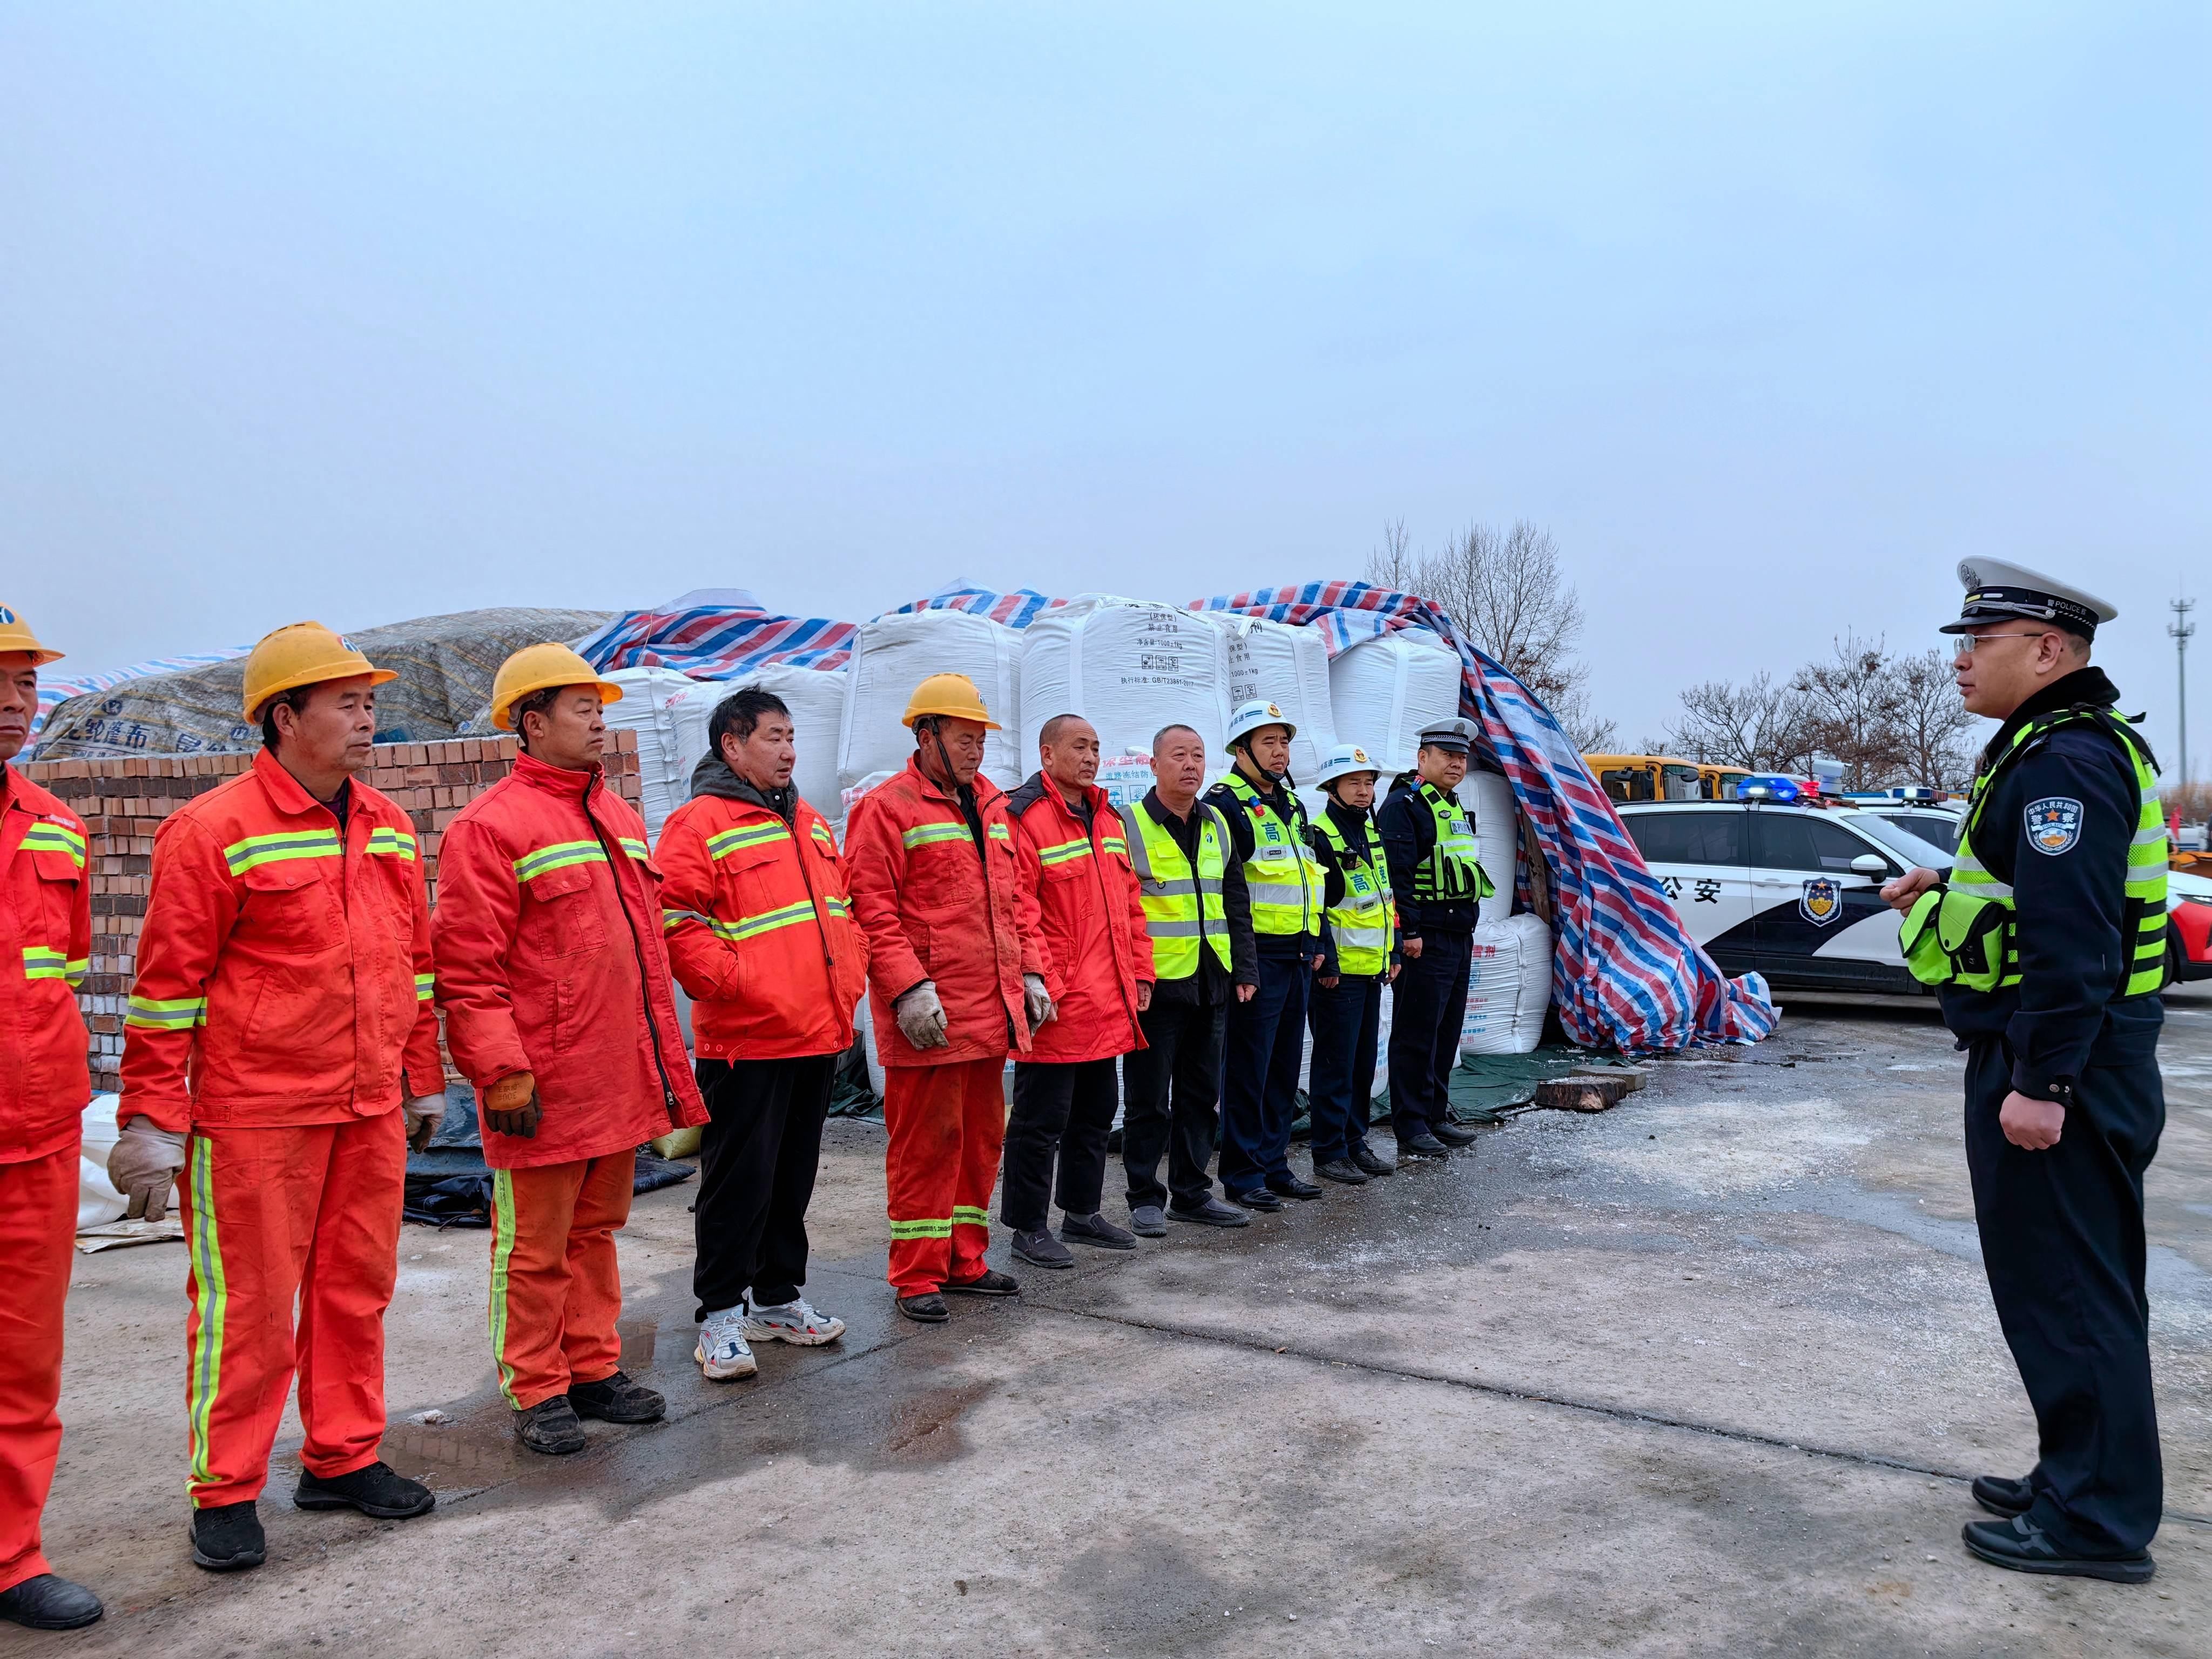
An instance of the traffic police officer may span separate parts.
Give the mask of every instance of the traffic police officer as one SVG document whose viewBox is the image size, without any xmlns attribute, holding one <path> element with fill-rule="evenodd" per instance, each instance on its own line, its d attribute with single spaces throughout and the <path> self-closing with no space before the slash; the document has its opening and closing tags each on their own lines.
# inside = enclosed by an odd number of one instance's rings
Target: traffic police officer
<svg viewBox="0 0 2212 1659">
<path fill-rule="evenodd" d="M 1363 747 L 1346 744 L 1330 750 L 1316 778 L 1331 799 L 1315 824 L 1342 879 L 1343 896 L 1328 911 L 1333 955 L 1317 978 L 1308 1012 L 1313 1041 L 1310 1080 L 1312 1158 L 1318 1177 L 1355 1186 L 1395 1170 L 1395 1164 L 1372 1151 L 1365 1139 L 1376 1061 L 1382 986 L 1397 977 L 1395 915 L 1382 840 L 1370 812 L 1380 769 Z"/>
<path fill-rule="evenodd" d="M 2159 1523 L 2163 1487 L 2148 1345 L 2142 1183 L 2166 1116 L 2156 1056 L 2166 938 L 2166 855 L 2153 757 L 2115 707 L 2118 692 L 2088 658 L 2094 629 L 2118 612 L 2087 592 L 2014 565 L 1971 559 L 1959 567 L 1967 591 L 1962 616 L 1942 631 L 1960 636 L 1953 669 L 1967 710 L 2002 721 L 1984 752 L 1949 881 L 1923 868 L 1887 884 L 1883 896 L 1905 915 L 1902 942 L 1915 975 L 1941 988 L 1944 1019 L 1966 1051 L 1965 1140 L 1983 1252 L 1999 1320 L 2038 1419 L 2041 1459 L 2026 1478 L 1979 1477 L 1972 1495 L 1998 1519 L 1966 1524 L 1963 1540 L 1977 1557 L 2015 1570 L 2140 1583 L 2154 1571 L 2147 1547 Z"/>
<path fill-rule="evenodd" d="M 1377 817 L 1390 882 L 1400 910 L 1403 970 L 1395 987 L 1393 1026 L 1389 1053 L 1394 1133 L 1401 1156 L 1444 1157 L 1449 1147 L 1468 1145 L 1476 1135 L 1449 1121 L 1449 1082 L 1457 1058 L 1468 989 L 1472 942 L 1480 900 L 1495 890 L 1478 860 L 1474 823 L 1452 793 L 1465 775 L 1474 729 L 1471 721 L 1456 718 L 1431 725 L 1419 732 L 1416 773 L 1401 775 Z"/>
</svg>

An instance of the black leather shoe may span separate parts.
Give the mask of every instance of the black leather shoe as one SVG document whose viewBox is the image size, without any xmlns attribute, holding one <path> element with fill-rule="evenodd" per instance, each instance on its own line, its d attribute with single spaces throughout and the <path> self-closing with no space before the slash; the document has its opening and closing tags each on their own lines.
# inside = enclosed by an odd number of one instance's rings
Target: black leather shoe
<svg viewBox="0 0 2212 1659">
<path fill-rule="evenodd" d="M 1321 1178 L 1346 1185 L 1368 1184 L 1370 1176 L 1346 1158 L 1316 1163 L 1313 1172 Z"/>
<path fill-rule="evenodd" d="M 1371 1178 L 1395 1174 L 1395 1161 L 1384 1159 L 1363 1139 L 1353 1143 L 1350 1155 L 1351 1162 Z"/>
<path fill-rule="evenodd" d="M 1252 1211 L 1272 1212 L 1282 1210 L 1285 1206 L 1282 1198 L 1263 1187 L 1247 1193 L 1229 1192 L 1226 1195 L 1230 1202 Z"/>
<path fill-rule="evenodd" d="M 100 1619 L 105 1607 L 94 1594 L 82 1586 L 49 1572 L 21 1581 L 0 1594 L 0 1619 L 32 1629 L 56 1631 L 80 1628 Z"/>
<path fill-rule="evenodd" d="M 987 1268 L 979 1276 L 968 1281 L 959 1282 L 948 1281 L 943 1287 L 944 1292 L 994 1297 L 1012 1297 L 1018 1291 L 1018 1282 L 1012 1277 L 998 1271 Z"/>
<path fill-rule="evenodd" d="M 621 1425 L 637 1425 L 660 1420 L 666 1413 L 664 1395 L 630 1379 L 619 1369 L 606 1377 L 592 1382 L 572 1382 L 567 1395 L 572 1408 L 579 1418 L 591 1418 Z"/>
<path fill-rule="evenodd" d="M 1136 1235 L 1142 1237 L 1164 1237 L 1167 1233 L 1164 1212 L 1160 1206 L 1146 1205 L 1133 1207 L 1131 1211 L 1131 1228 Z"/>
<path fill-rule="evenodd" d="M 1080 1243 L 1097 1248 L 1122 1251 L 1133 1251 L 1137 1248 L 1135 1235 L 1109 1222 L 1098 1212 L 1079 1216 L 1063 1212 L 1060 1237 L 1066 1243 Z"/>
<path fill-rule="evenodd" d="M 1050 1269 L 1072 1269 L 1075 1264 L 1073 1254 L 1047 1230 L 1016 1233 L 1012 1239 L 1012 1249 L 1016 1255 L 1036 1267 Z"/>
<path fill-rule="evenodd" d="M 1304 1180 L 1292 1175 L 1269 1178 L 1267 1188 L 1279 1196 L 1304 1200 L 1317 1200 L 1324 1195 L 1324 1189 L 1318 1185 Z"/>
<path fill-rule="evenodd" d="M 1449 1149 L 1442 1140 L 1423 1131 L 1411 1136 L 1400 1138 L 1397 1144 L 1400 1158 L 1444 1158 L 1449 1156 Z"/>
<path fill-rule="evenodd" d="M 1970 1553 L 1982 1559 L 2014 1571 L 2045 1575 L 2084 1577 L 2118 1583 L 2143 1583 L 2154 1575 L 2154 1562 L 2147 1551 L 2118 1557 L 2080 1557 L 2063 1554 L 2044 1530 L 2035 1526 L 2023 1515 L 2008 1519 L 1967 1522 L 1962 1529 L 1962 1539 Z"/>
<path fill-rule="evenodd" d="M 902 1316 L 916 1322 L 929 1323 L 946 1322 L 950 1317 L 949 1310 L 941 1295 L 936 1292 L 925 1292 L 896 1298 L 896 1310 Z"/>
<path fill-rule="evenodd" d="M 567 1455 L 583 1450 L 586 1443 L 580 1419 L 567 1395 L 551 1396 L 530 1407 L 514 1411 L 514 1419 L 518 1439 L 526 1449 L 548 1455 Z"/>
<path fill-rule="evenodd" d="M 1972 1495 L 1978 1504 L 1990 1513 L 2008 1519 L 2014 1516 L 2026 1513 L 2033 1506 L 2033 1496 L 2028 1480 L 1985 1475 L 1974 1478 L 1971 1486 Z"/>
<path fill-rule="evenodd" d="M 1432 1133 L 1437 1139 L 1453 1148 L 1462 1147 L 1473 1144 L 1479 1137 L 1475 1131 L 1448 1121 L 1433 1125 Z"/>
<path fill-rule="evenodd" d="M 191 1556 L 195 1565 L 211 1571 L 240 1571 L 261 1565 L 265 1559 L 265 1536 L 253 1500 L 194 1510 L 191 1526 Z"/>
<path fill-rule="evenodd" d="M 1224 1228 L 1238 1228 L 1249 1225 L 1250 1218 L 1245 1210 L 1213 1196 L 1209 1194 L 1201 1206 L 1193 1208 L 1171 1206 L 1166 1213 L 1180 1221 Z"/>
<path fill-rule="evenodd" d="M 295 1506 L 304 1510 L 323 1510 L 351 1508 L 375 1518 L 407 1518 L 426 1513 L 434 1507 L 434 1496 L 426 1486 L 399 1476 L 381 1461 L 343 1475 L 325 1479 L 303 1469 L 294 1495 Z"/>
</svg>

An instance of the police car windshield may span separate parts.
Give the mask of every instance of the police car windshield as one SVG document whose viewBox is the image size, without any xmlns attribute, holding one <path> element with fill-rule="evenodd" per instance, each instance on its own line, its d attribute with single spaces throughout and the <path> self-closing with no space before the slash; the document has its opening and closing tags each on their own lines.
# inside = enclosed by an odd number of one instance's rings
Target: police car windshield
<svg viewBox="0 0 2212 1659">
<path fill-rule="evenodd" d="M 1860 811 L 1848 814 L 1854 826 L 1870 835 L 1915 866 L 1940 870 L 1948 870 L 1954 862 L 1954 855 L 1902 829 L 1877 812 Z"/>
</svg>

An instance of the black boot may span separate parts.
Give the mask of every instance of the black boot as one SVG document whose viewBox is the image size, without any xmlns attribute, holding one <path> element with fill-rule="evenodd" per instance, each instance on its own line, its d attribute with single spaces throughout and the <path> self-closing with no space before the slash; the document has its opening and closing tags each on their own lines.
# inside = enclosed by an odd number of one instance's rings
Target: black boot
<svg viewBox="0 0 2212 1659">
<path fill-rule="evenodd" d="M 518 1438 L 526 1449 L 548 1455 L 563 1455 L 582 1451 L 586 1443 L 581 1425 L 568 1395 L 555 1395 L 513 1413 Z"/>
<path fill-rule="evenodd" d="M 32 1629 L 56 1631 L 80 1628 L 98 1620 L 105 1612 L 100 1599 L 87 1588 L 49 1572 L 22 1580 L 0 1594 L 0 1619 Z"/>
<path fill-rule="evenodd" d="M 665 1401 L 660 1394 L 633 1381 L 618 1369 L 606 1377 L 592 1382 L 571 1382 L 567 1397 L 575 1415 L 623 1425 L 638 1425 L 660 1420 L 665 1414 Z"/>
<path fill-rule="evenodd" d="M 346 1474 L 324 1479 L 304 1469 L 294 1495 L 296 1508 L 307 1510 L 326 1510 L 349 1507 L 374 1518 L 408 1518 L 428 1512 L 434 1506 L 434 1496 L 427 1486 L 398 1475 L 380 1461 Z"/>
<path fill-rule="evenodd" d="M 195 1509 L 191 1524 L 191 1553 L 194 1564 L 210 1571 L 239 1571 L 261 1565 L 265 1559 L 265 1539 L 254 1500 Z"/>
</svg>

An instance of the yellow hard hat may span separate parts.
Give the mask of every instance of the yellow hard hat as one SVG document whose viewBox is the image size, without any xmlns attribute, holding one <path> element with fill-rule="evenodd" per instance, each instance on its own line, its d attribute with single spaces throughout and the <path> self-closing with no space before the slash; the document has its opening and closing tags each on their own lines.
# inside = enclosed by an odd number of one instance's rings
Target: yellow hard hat
<svg viewBox="0 0 2212 1659">
<path fill-rule="evenodd" d="M 492 723 L 500 730 L 514 730 L 513 705 L 532 693 L 551 688 L 580 685 L 594 686 L 605 704 L 619 702 L 624 694 L 619 685 L 603 680 L 583 658 L 566 644 L 546 642 L 527 646 L 509 656 L 496 672 L 491 699 Z"/>
<path fill-rule="evenodd" d="M 281 693 L 323 682 L 368 674 L 373 686 L 398 679 L 397 671 L 378 669 L 349 640 L 318 622 L 309 621 L 284 626 L 264 635 L 250 652 L 245 665 L 243 705 L 247 720 L 258 719 L 264 704 Z"/>
<path fill-rule="evenodd" d="M 928 676 L 915 688 L 901 721 L 910 729 L 919 719 L 931 714 L 975 720 L 989 731 L 1004 729 L 991 718 L 974 682 L 965 674 L 948 672 Z"/>
<path fill-rule="evenodd" d="M 64 653 L 47 648 L 38 640 L 28 624 L 17 611 L 4 604 L 0 604 L 0 654 L 26 652 L 32 655 L 34 666 L 61 659 Z"/>
</svg>

